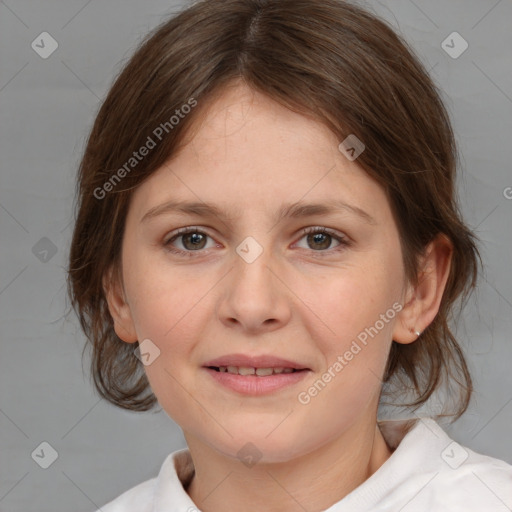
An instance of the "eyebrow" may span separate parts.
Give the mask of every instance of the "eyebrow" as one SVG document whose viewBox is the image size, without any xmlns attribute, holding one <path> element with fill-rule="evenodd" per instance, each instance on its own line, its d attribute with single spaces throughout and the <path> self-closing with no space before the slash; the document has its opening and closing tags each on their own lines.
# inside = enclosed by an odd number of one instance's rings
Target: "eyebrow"
<svg viewBox="0 0 512 512">
<path fill-rule="evenodd" d="M 275 221 L 277 223 L 286 218 L 302 218 L 314 216 L 325 216 L 347 211 L 357 216 L 365 222 L 371 225 L 375 225 L 376 221 L 371 215 L 359 207 L 342 201 L 334 201 L 321 204 L 307 204 L 299 202 L 286 204 L 281 208 L 276 216 Z M 231 222 L 242 215 L 240 210 L 231 213 L 225 212 L 213 204 L 201 202 L 173 201 L 172 200 L 152 208 L 145 213 L 140 222 L 145 223 L 156 217 L 166 214 L 173 213 L 206 217 L 217 217 L 223 220 Z"/>
</svg>

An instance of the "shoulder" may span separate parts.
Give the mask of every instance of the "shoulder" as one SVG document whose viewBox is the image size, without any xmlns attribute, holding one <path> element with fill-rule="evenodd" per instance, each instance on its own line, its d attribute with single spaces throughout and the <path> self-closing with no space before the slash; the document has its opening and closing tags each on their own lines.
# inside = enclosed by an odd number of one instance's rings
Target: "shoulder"
<svg viewBox="0 0 512 512">
<path fill-rule="evenodd" d="M 430 501 L 435 499 L 440 502 L 442 497 L 443 506 L 447 510 L 459 510 L 463 504 L 465 512 L 474 511 L 503 511 L 512 509 L 512 466 L 501 460 L 480 454 L 451 440 L 451 442 L 441 453 L 442 464 L 440 463 L 437 471 L 431 471 L 431 488 L 426 490 L 426 494 Z"/>
<path fill-rule="evenodd" d="M 512 466 L 501 460 L 480 454 L 457 443 L 432 419 L 421 419 L 404 437 L 390 460 L 395 480 L 387 499 L 395 505 L 399 501 L 406 511 L 434 510 L 439 511 L 489 511 L 512 510 Z"/>
</svg>

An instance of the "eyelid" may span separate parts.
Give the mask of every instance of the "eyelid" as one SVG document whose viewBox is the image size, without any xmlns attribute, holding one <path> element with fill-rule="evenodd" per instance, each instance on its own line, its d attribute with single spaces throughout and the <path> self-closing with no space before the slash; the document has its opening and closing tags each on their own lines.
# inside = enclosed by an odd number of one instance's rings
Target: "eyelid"
<svg viewBox="0 0 512 512">
<path fill-rule="evenodd" d="M 172 240 L 182 235 L 190 233 L 198 233 L 206 235 L 213 239 L 213 238 L 203 227 L 197 226 L 188 226 L 186 227 L 178 228 L 165 236 L 163 241 L 164 245 L 169 243 Z"/>
<path fill-rule="evenodd" d="M 349 237 L 343 233 L 328 227 L 322 226 L 310 226 L 312 227 L 303 228 L 300 233 L 303 236 L 307 234 L 316 233 L 316 232 L 328 234 L 336 238 L 348 241 Z"/>
</svg>

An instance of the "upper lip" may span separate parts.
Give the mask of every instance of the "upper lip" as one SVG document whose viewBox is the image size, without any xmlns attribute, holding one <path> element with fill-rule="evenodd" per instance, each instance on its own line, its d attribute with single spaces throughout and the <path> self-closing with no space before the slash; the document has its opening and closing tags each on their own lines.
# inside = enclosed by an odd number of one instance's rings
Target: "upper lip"
<svg viewBox="0 0 512 512">
<path fill-rule="evenodd" d="M 229 366 L 242 367 L 267 368 L 277 368 L 281 367 L 286 368 L 291 368 L 299 370 L 306 369 L 310 369 L 300 363 L 270 355 L 249 356 L 242 354 L 229 354 L 231 355 L 222 356 L 215 359 L 211 360 L 204 364 L 205 367 L 225 367 Z"/>
</svg>

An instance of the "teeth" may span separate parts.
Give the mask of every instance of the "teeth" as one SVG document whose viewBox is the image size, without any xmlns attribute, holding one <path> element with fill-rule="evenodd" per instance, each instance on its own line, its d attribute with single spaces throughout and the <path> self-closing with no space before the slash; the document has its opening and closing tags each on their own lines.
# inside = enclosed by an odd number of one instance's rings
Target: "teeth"
<svg viewBox="0 0 512 512">
<path fill-rule="evenodd" d="M 249 375 L 254 375 L 255 373 L 255 368 L 251 367 L 239 367 L 238 370 L 239 375 L 244 375 L 242 376 Z"/>
<path fill-rule="evenodd" d="M 273 373 L 273 369 L 271 368 L 257 368 L 255 372 L 257 376 L 267 376 L 272 374 Z"/>
<path fill-rule="evenodd" d="M 282 367 L 268 368 L 240 367 L 231 366 L 219 366 L 219 372 L 223 373 L 238 374 L 244 376 L 252 375 L 261 376 L 269 376 L 273 374 L 292 373 L 295 369 Z"/>
</svg>

